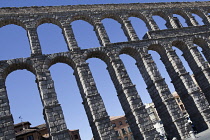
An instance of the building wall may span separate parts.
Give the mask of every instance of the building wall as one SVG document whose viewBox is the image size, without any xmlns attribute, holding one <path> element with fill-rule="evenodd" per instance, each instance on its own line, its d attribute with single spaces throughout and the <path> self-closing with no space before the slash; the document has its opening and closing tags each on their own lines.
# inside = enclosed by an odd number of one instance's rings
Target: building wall
<svg viewBox="0 0 210 140">
<path fill-rule="evenodd" d="M 131 130 L 127 122 L 127 120 L 125 116 L 118 116 L 116 117 L 110 117 L 111 123 L 112 123 L 112 127 L 113 127 L 117 136 L 118 140 L 134 140 Z"/>
</svg>

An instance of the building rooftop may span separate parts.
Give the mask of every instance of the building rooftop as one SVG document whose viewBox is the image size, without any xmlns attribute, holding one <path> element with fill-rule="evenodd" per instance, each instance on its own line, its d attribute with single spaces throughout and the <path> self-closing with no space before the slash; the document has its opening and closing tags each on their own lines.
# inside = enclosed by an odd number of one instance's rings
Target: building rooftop
<svg viewBox="0 0 210 140">
<path fill-rule="evenodd" d="M 126 116 L 123 115 L 121 116 L 111 116 L 110 119 L 111 121 L 119 119 Z"/>
</svg>

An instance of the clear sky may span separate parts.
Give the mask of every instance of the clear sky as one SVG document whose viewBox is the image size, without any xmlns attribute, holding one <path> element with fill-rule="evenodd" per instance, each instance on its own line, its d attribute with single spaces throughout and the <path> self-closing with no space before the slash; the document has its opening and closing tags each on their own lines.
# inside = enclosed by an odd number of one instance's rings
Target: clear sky
<svg viewBox="0 0 210 140">
<path fill-rule="evenodd" d="M 66 122 L 69 129 L 79 129 L 82 140 L 90 140 L 92 137 L 92 133 L 87 120 L 78 88 L 74 77 L 72 68 L 65 64 L 58 63 L 50 67 L 52 78 L 55 83 L 55 87 L 59 102 L 60 102 L 64 112 Z M 11 110 L 15 123 L 20 123 L 19 115 L 23 118 L 23 121 L 30 121 L 34 127 L 45 122 L 42 115 L 42 106 L 34 75 L 26 70 L 18 70 L 13 72 L 7 77 L 6 82 L 7 90 L 10 102 Z M 0 60 L 4 60 L 23 57 L 30 57 L 30 49 L 26 31 L 22 28 L 16 25 L 8 25 L 0 28 Z M 95 58 L 87 60 L 97 85 L 98 90 L 102 97 L 105 103 L 105 105 L 110 116 L 118 116 L 124 114 L 117 98 L 115 89 L 108 73 L 104 62 Z M 117 0 L 0 0 L 0 7 L 12 7 L 35 6 L 44 6 L 67 5 L 90 4 L 123 3 L 154 2 L 195 1 L 193 0 Z M 61 29 L 57 26 L 52 24 L 44 24 L 39 26 L 37 30 L 43 53 L 47 54 L 67 51 L 67 46 L 62 35 Z M 83 49 L 100 46 L 96 36 L 93 31 L 93 27 L 84 21 L 76 21 L 72 23 L 72 27 L 79 46 Z M 144 103 L 150 103 L 151 101 L 146 89 L 146 86 L 135 64 L 135 61 L 130 57 L 126 55 L 121 55 L 120 57 L 123 61 L 129 74 L 139 93 Z M 119 24 L 115 21 L 110 19 L 103 19 L 103 23 L 112 42 L 122 42 L 127 40 L 122 31 Z M 171 91 L 175 91 L 172 85 L 163 65 L 160 61 L 157 53 L 150 51 L 162 75 L 166 80 Z M 147 30 L 145 24 L 140 19 L 130 18 L 135 30 L 140 38 L 145 34 Z M 164 21 L 158 17 L 154 17 L 161 29 L 164 29 Z M 185 64 L 187 71 L 192 72 L 186 64 Z M 176 49 L 178 54 L 181 55 L 180 51 Z M 196 17 L 201 25 L 200 20 Z M 186 26 L 183 21 L 182 24 Z"/>
<path fill-rule="evenodd" d="M 208 1 L 206 0 L 0 0 L 0 7 L 15 7 L 32 6 L 49 6 L 66 5 L 70 5 L 87 4 L 100 4 L 117 3 L 142 3 L 159 2 L 176 2 L 199 1 Z"/>
</svg>

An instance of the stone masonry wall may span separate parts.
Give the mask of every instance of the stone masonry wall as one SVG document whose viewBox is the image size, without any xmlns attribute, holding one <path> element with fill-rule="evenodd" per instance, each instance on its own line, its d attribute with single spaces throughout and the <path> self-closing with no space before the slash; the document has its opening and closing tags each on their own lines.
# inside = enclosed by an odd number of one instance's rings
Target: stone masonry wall
<svg viewBox="0 0 210 140">
<path fill-rule="evenodd" d="M 184 127 L 187 121 L 184 117 L 170 92 L 164 78 L 160 74 L 155 63 L 147 50 L 153 50 L 158 52 L 171 78 L 177 92 L 182 99 L 188 113 L 199 131 L 205 130 L 210 127 L 210 110 L 209 106 L 210 100 L 210 85 L 209 48 L 210 19 L 208 14 L 210 11 L 210 2 L 186 2 L 180 3 L 176 2 L 174 3 L 152 3 L 92 5 L 64 6 L 31 7 L 13 8 L 0 8 L 0 27 L 10 24 L 15 24 L 24 28 L 27 32 L 29 40 L 31 52 L 31 57 L 25 58 L 19 58 L 0 61 L 0 140 L 15 140 L 14 124 L 12 115 L 10 109 L 5 82 L 7 75 L 16 70 L 21 69 L 26 69 L 32 72 L 35 76 L 43 106 L 43 114 L 52 140 L 70 140 L 63 113 L 55 92 L 53 79 L 51 77 L 49 67 L 54 64 L 60 62 L 65 63 L 72 67 L 79 87 L 84 106 L 92 131 L 95 140 L 115 140 L 116 136 L 110 122 L 109 116 L 104 105 L 103 100 L 97 90 L 95 82 L 86 60 L 92 57 L 99 58 L 105 62 L 110 75 L 117 92 L 119 99 L 132 132 L 136 140 L 151 140 L 158 139 L 158 134 L 153 126 L 148 114 L 136 89 L 129 77 L 123 63 L 118 56 L 121 54 L 128 54 L 136 60 L 136 64 L 144 80 L 147 85 L 147 89 L 162 121 L 166 132 L 169 138 L 177 137 L 179 139 L 184 139 L 187 134 Z M 52 23 L 58 25 L 62 30 L 69 51 L 52 54 L 42 54 L 42 51 L 37 32 L 37 27 L 44 23 Z M 70 23 L 76 20 L 84 20 L 92 25 L 102 47 L 86 49 L 84 50 L 78 47 Z M 112 18 L 120 23 L 128 41 L 126 42 L 111 43 L 101 20 L 107 18 Z M 148 29 L 147 33 L 143 40 L 139 39 L 128 17 L 137 17 L 144 21 Z M 197 86 L 185 69 L 172 46 L 179 48 L 182 52 L 193 72 L 198 85 Z M 152 17 L 154 14 L 162 17 L 166 21 L 168 29 L 160 30 L 158 26 Z M 189 27 L 180 27 L 175 20 L 172 14 L 177 14 L 183 17 Z M 194 44 L 198 45 L 202 48 L 208 62 L 205 62 L 197 48 Z M 202 18 L 204 25 L 200 26 L 192 14 L 196 14 Z"/>
</svg>

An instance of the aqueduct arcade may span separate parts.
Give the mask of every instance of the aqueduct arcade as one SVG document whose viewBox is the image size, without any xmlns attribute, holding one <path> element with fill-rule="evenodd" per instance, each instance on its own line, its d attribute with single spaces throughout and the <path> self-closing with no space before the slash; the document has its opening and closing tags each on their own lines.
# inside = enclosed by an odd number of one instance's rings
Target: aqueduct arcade
<svg viewBox="0 0 210 140">
<path fill-rule="evenodd" d="M 126 4 L 92 5 L 64 6 L 44 7 L 0 8 L 0 27 L 10 24 L 18 25 L 24 28 L 27 32 L 30 45 L 31 57 L 25 58 L 19 58 L 8 60 L 0 60 L 0 139 L 11 140 L 15 140 L 15 134 L 13 126 L 13 118 L 10 109 L 5 82 L 7 76 L 12 72 L 19 69 L 26 69 L 35 75 L 43 106 L 43 110 L 44 118 L 48 126 L 50 135 L 53 140 L 68 140 L 70 139 L 61 108 L 54 89 L 54 83 L 49 70 L 50 66 L 60 62 L 65 63 L 72 67 L 80 90 L 83 103 L 95 140 L 100 140 L 116 139 L 115 133 L 111 126 L 109 116 L 106 110 L 102 99 L 96 87 L 93 77 L 86 60 L 90 58 L 98 58 L 105 62 L 110 75 L 117 92 L 118 97 L 135 139 L 138 140 L 143 139 L 152 140 L 157 138 L 157 132 L 153 126 L 143 103 L 134 85 L 131 81 L 123 64 L 119 56 L 121 54 L 128 54 L 136 60 L 136 65 L 144 80 L 147 86 L 147 89 L 162 121 L 166 132 L 171 140 L 174 136 L 180 139 L 184 139 L 187 134 L 184 128 L 186 120 L 170 92 L 165 80 L 161 75 L 156 65 L 148 51 L 152 50 L 156 51 L 160 55 L 162 60 L 176 90 L 185 106 L 187 111 L 199 132 L 210 128 L 210 110 L 209 106 L 210 100 L 210 61 L 209 34 L 210 18 L 208 14 L 210 11 L 210 2 L 182 2 L 184 3 Z M 55 24 L 61 28 L 68 48 L 68 52 L 60 52 L 52 54 L 43 54 L 37 32 L 37 27 L 44 23 L 51 23 Z M 72 29 L 70 25 L 74 20 L 82 20 L 86 21 L 92 25 L 100 43 L 101 47 L 86 49 L 82 49 L 78 46 Z M 126 42 L 111 43 L 106 31 L 101 20 L 106 18 L 111 18 L 117 21 L 121 24 L 123 32 L 127 38 Z M 142 40 L 138 37 L 128 17 L 137 17 L 144 21 L 148 31 Z M 195 77 L 197 84 L 193 81 L 190 75 L 186 70 L 181 60 L 172 46 L 174 46 L 182 51 L 185 59 L 188 63 Z M 166 22 L 167 29 L 160 30 L 157 24 L 153 18 L 156 15 L 162 17 Z M 181 15 L 185 20 L 188 27 L 183 27 L 179 21 L 173 14 Z M 194 18 L 193 14 L 197 15 L 202 19 L 203 25 L 199 25 L 198 21 Z M 197 47 L 202 47 L 202 52 L 207 61 L 203 57 Z"/>
</svg>

